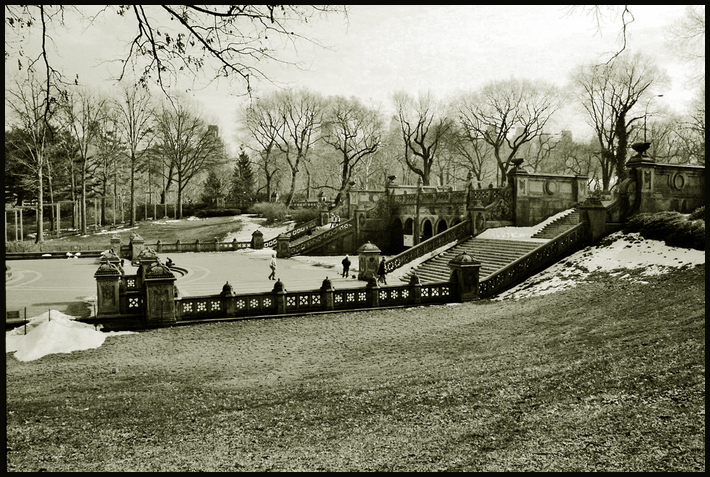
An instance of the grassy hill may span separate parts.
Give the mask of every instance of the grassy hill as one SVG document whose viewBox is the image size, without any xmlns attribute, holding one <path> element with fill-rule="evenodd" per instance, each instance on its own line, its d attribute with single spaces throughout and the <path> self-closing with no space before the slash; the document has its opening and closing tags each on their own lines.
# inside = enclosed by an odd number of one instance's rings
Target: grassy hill
<svg viewBox="0 0 710 477">
<path fill-rule="evenodd" d="M 6 354 L 7 471 L 295 470 L 380 471 L 602 470 L 607 471 L 705 471 L 705 266 L 677 270 L 636 283 L 599 273 L 575 288 L 540 297 L 455 305 L 209 324 L 163 329 L 110 338 L 99 349 L 49 356 L 23 363 Z"/>
</svg>

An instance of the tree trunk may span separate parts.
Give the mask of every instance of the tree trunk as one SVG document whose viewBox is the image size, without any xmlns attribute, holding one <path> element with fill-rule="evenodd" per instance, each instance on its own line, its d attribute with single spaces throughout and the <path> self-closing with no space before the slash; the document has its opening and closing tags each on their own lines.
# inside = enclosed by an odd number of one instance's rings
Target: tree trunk
<svg viewBox="0 0 710 477">
<path fill-rule="evenodd" d="M 43 181 L 43 174 L 41 165 L 38 169 L 38 184 L 39 182 L 38 200 L 36 216 L 36 222 L 37 222 L 35 243 L 43 243 Z"/>
<path fill-rule="evenodd" d="M 625 164 L 626 162 L 626 152 L 628 145 L 628 140 L 626 128 L 625 113 L 621 113 L 617 121 L 616 128 L 616 132 L 618 139 L 618 146 L 616 150 L 615 159 L 616 172 L 619 184 L 628 177 L 628 175 Z"/>
<path fill-rule="evenodd" d="M 134 151 L 131 153 L 130 190 L 130 226 L 134 226 L 136 221 L 135 200 L 135 166 L 136 160 Z"/>
</svg>

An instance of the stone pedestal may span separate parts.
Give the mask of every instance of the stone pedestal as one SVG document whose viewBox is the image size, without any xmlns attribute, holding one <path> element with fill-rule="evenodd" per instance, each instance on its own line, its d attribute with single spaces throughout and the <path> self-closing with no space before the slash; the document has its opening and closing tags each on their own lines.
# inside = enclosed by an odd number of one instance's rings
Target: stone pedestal
<svg viewBox="0 0 710 477">
<path fill-rule="evenodd" d="M 286 314 L 286 296 L 285 298 L 286 291 L 284 285 L 279 278 L 274 285 L 272 292 L 274 295 L 274 299 L 276 306 L 276 314 Z"/>
<path fill-rule="evenodd" d="M 481 263 L 473 257 L 464 252 L 457 256 L 448 263 L 449 267 L 452 271 L 451 276 L 451 281 L 454 285 L 454 291 L 457 297 L 461 301 L 471 301 L 479 299 L 479 276 Z"/>
<path fill-rule="evenodd" d="M 358 279 L 360 280 L 369 281 L 370 278 L 376 278 L 379 265 L 381 250 L 376 246 L 368 242 L 358 249 L 358 256 L 359 264 Z"/>
<path fill-rule="evenodd" d="M 320 288 L 321 296 L 321 302 L 323 306 L 324 310 L 334 310 L 334 299 L 333 295 L 334 289 L 330 280 L 326 277 L 323 282 Z"/>
<path fill-rule="evenodd" d="M 97 285 L 97 317 L 101 317 L 120 313 L 120 304 L 119 300 L 120 294 L 120 283 L 121 273 L 115 265 L 105 260 L 99 267 L 94 275 Z"/>
<path fill-rule="evenodd" d="M 369 278 L 366 287 L 366 295 L 367 303 L 369 307 L 379 307 L 379 291 L 380 287 L 378 286 L 376 278 L 372 277 L 374 278 Z"/>
<path fill-rule="evenodd" d="M 130 242 L 131 250 L 131 262 L 135 261 L 140 253 L 144 248 L 145 240 L 141 236 L 136 233 L 132 233 Z"/>
<path fill-rule="evenodd" d="M 114 250 L 113 251 L 116 255 L 120 255 L 120 253 L 121 239 L 119 235 L 116 234 L 111 237 L 110 242 L 110 250 Z"/>
<path fill-rule="evenodd" d="M 286 258 L 290 257 L 290 240 L 288 234 L 280 234 L 277 238 L 277 258 Z"/>
<path fill-rule="evenodd" d="M 264 243 L 263 234 L 260 230 L 256 230 L 252 233 L 251 244 L 251 248 L 257 250 L 262 250 L 264 246 Z"/>
<path fill-rule="evenodd" d="M 176 311 L 174 293 L 174 283 L 177 279 L 172 272 L 164 265 L 158 262 L 154 262 L 151 266 L 147 267 L 144 273 L 145 295 L 146 299 L 145 304 L 145 309 L 146 327 L 150 328 L 173 325 L 176 321 Z"/>
<path fill-rule="evenodd" d="M 606 234 L 606 224 L 607 214 L 606 209 L 599 198 L 593 197 L 588 197 L 585 202 L 577 207 L 583 220 L 586 224 L 587 232 L 587 239 L 589 243 L 594 243 Z"/>
</svg>

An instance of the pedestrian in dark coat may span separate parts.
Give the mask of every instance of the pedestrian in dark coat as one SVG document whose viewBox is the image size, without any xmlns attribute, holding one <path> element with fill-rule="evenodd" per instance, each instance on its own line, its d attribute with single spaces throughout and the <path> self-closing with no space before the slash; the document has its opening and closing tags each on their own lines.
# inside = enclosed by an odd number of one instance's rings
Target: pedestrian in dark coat
<svg viewBox="0 0 710 477">
<path fill-rule="evenodd" d="M 379 265 L 378 270 L 378 282 L 387 285 L 386 278 L 385 263 L 385 259 L 383 256 L 382 260 Z"/>
<path fill-rule="evenodd" d="M 345 278 L 349 277 L 348 276 L 349 270 L 351 263 L 351 262 L 348 255 L 347 254 L 343 260 L 342 259 L 343 271 L 342 276 Z"/>
</svg>

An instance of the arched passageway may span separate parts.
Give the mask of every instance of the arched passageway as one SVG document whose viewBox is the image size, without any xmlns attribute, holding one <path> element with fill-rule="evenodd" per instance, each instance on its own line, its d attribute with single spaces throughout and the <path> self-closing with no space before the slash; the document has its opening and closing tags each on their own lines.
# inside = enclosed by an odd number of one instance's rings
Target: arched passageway
<svg viewBox="0 0 710 477">
<path fill-rule="evenodd" d="M 397 254 L 404 250 L 403 238 L 404 234 L 402 222 L 399 218 L 395 218 L 391 223 L 389 229 L 389 254 Z"/>
<path fill-rule="evenodd" d="M 438 234 L 439 234 L 447 230 L 447 224 L 445 220 L 443 219 L 442 219 L 437 223 L 436 232 Z"/>
<path fill-rule="evenodd" d="M 422 229 L 421 237 L 421 241 L 425 241 L 433 236 L 433 227 L 431 222 L 429 219 L 425 219 L 422 223 L 421 231 Z"/>
</svg>

